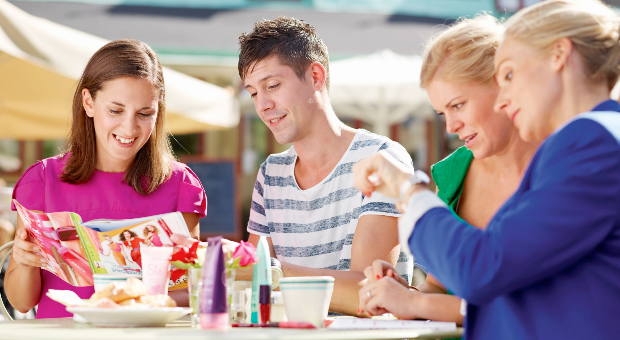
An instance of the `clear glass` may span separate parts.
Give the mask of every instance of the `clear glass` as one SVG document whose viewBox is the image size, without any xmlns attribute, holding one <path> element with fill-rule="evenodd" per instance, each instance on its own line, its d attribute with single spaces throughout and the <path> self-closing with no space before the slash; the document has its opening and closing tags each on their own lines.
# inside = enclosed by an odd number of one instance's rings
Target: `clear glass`
<svg viewBox="0 0 620 340">
<path fill-rule="evenodd" d="M 202 268 L 190 268 L 187 273 L 188 279 L 188 283 L 189 297 L 190 307 L 192 308 L 191 319 L 193 327 L 199 327 L 200 321 L 199 322 L 200 299 L 200 295 L 202 288 L 202 282 L 201 278 L 202 274 Z"/>
<path fill-rule="evenodd" d="M 225 272 L 226 279 L 225 281 L 227 298 L 228 306 L 230 321 L 232 323 L 233 316 L 231 308 L 232 299 L 232 295 L 233 291 L 235 278 L 236 274 L 236 270 L 227 268 L 226 267 Z"/>
<path fill-rule="evenodd" d="M 246 299 L 245 290 L 236 290 L 238 291 L 232 290 L 231 301 L 229 312 L 231 325 L 233 323 L 244 323 L 245 319 L 245 305 Z"/>
</svg>

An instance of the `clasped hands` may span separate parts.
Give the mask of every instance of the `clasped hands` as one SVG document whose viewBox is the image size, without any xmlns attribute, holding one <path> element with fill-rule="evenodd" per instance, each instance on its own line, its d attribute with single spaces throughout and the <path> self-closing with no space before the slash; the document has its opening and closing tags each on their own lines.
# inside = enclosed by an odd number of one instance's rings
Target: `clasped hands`
<svg viewBox="0 0 620 340">
<path fill-rule="evenodd" d="M 363 270 L 368 282 L 359 290 L 359 304 L 358 315 L 364 312 L 370 316 L 381 315 L 387 313 L 391 313 L 396 317 L 400 319 L 413 319 L 417 318 L 416 312 L 416 301 L 422 293 L 410 289 L 407 281 L 399 275 L 391 264 L 385 261 L 379 260 L 375 260 L 372 265 Z"/>
</svg>

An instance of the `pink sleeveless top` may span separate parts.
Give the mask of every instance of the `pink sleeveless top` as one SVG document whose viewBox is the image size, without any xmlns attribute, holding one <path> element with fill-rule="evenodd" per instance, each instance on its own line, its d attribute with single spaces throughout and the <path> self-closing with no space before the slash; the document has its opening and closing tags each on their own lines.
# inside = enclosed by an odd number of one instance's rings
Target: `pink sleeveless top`
<svg viewBox="0 0 620 340">
<path fill-rule="evenodd" d="M 13 197 L 28 209 L 42 211 L 49 213 L 66 211 L 78 213 L 84 222 L 96 219 L 126 219 L 143 217 L 177 211 L 198 214 L 202 217 L 206 216 L 207 200 L 204 190 L 197 176 L 184 164 L 173 161 L 173 171 L 170 179 L 161 185 L 153 192 L 147 195 L 141 195 L 130 186 L 122 181 L 124 173 L 109 173 L 96 171 L 90 181 L 84 184 L 74 185 L 63 182 L 59 179 L 65 160 L 59 156 L 36 162 L 24 173 L 14 188 Z M 46 318 L 71 317 L 71 313 L 67 312 L 64 306 L 48 298 L 45 294 L 49 289 L 72 290 L 85 300 L 94 293 L 93 287 L 74 287 L 46 270 L 41 271 L 42 291 L 37 312 L 37 319 Z"/>
</svg>

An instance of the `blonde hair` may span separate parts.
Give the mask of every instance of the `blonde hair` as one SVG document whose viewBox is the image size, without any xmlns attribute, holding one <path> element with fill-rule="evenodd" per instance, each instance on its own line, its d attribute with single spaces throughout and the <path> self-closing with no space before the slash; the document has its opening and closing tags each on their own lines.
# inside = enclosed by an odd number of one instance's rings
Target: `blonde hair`
<svg viewBox="0 0 620 340">
<path fill-rule="evenodd" d="M 425 48 L 420 79 L 422 88 L 426 88 L 433 79 L 438 78 L 450 81 L 463 82 L 471 82 L 485 84 L 492 82 L 494 78 L 494 56 L 502 37 L 503 28 L 494 16 L 487 14 L 482 14 L 472 19 L 461 19 L 443 32 L 430 39 Z"/>
<path fill-rule="evenodd" d="M 513 39 L 542 51 L 548 51 L 556 41 L 562 38 L 568 38 L 572 43 L 575 49 L 582 57 L 586 73 L 593 82 L 606 81 L 610 91 L 617 81 L 620 73 L 620 53 L 619 34 L 620 22 L 618 17 L 612 9 L 598 0 L 549 0 L 537 4 L 520 11 L 508 20 L 505 25 L 505 38 Z"/>
<path fill-rule="evenodd" d="M 149 226 L 153 227 L 154 229 L 153 233 L 155 234 L 159 234 L 159 231 L 157 227 L 153 225 L 147 225 L 143 230 L 143 235 L 146 236 L 147 236 L 150 231 L 148 229 Z"/>
</svg>

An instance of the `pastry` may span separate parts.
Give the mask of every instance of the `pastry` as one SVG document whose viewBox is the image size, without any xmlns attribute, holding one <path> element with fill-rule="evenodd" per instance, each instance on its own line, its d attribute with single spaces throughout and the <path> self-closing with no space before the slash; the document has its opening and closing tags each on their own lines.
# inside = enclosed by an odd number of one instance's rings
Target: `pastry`
<svg viewBox="0 0 620 340">
<path fill-rule="evenodd" d="M 175 301 L 167 295 L 159 295 L 146 295 L 142 296 L 137 300 L 141 303 L 150 307 L 178 307 Z"/>
<path fill-rule="evenodd" d="M 121 283 L 115 282 L 108 285 L 102 290 L 93 294 L 89 301 L 94 303 L 103 298 L 108 298 L 114 302 L 119 303 L 131 299 L 135 299 L 146 294 L 146 288 L 142 282 L 142 281 L 136 278 L 129 278 L 126 283 Z"/>
</svg>

